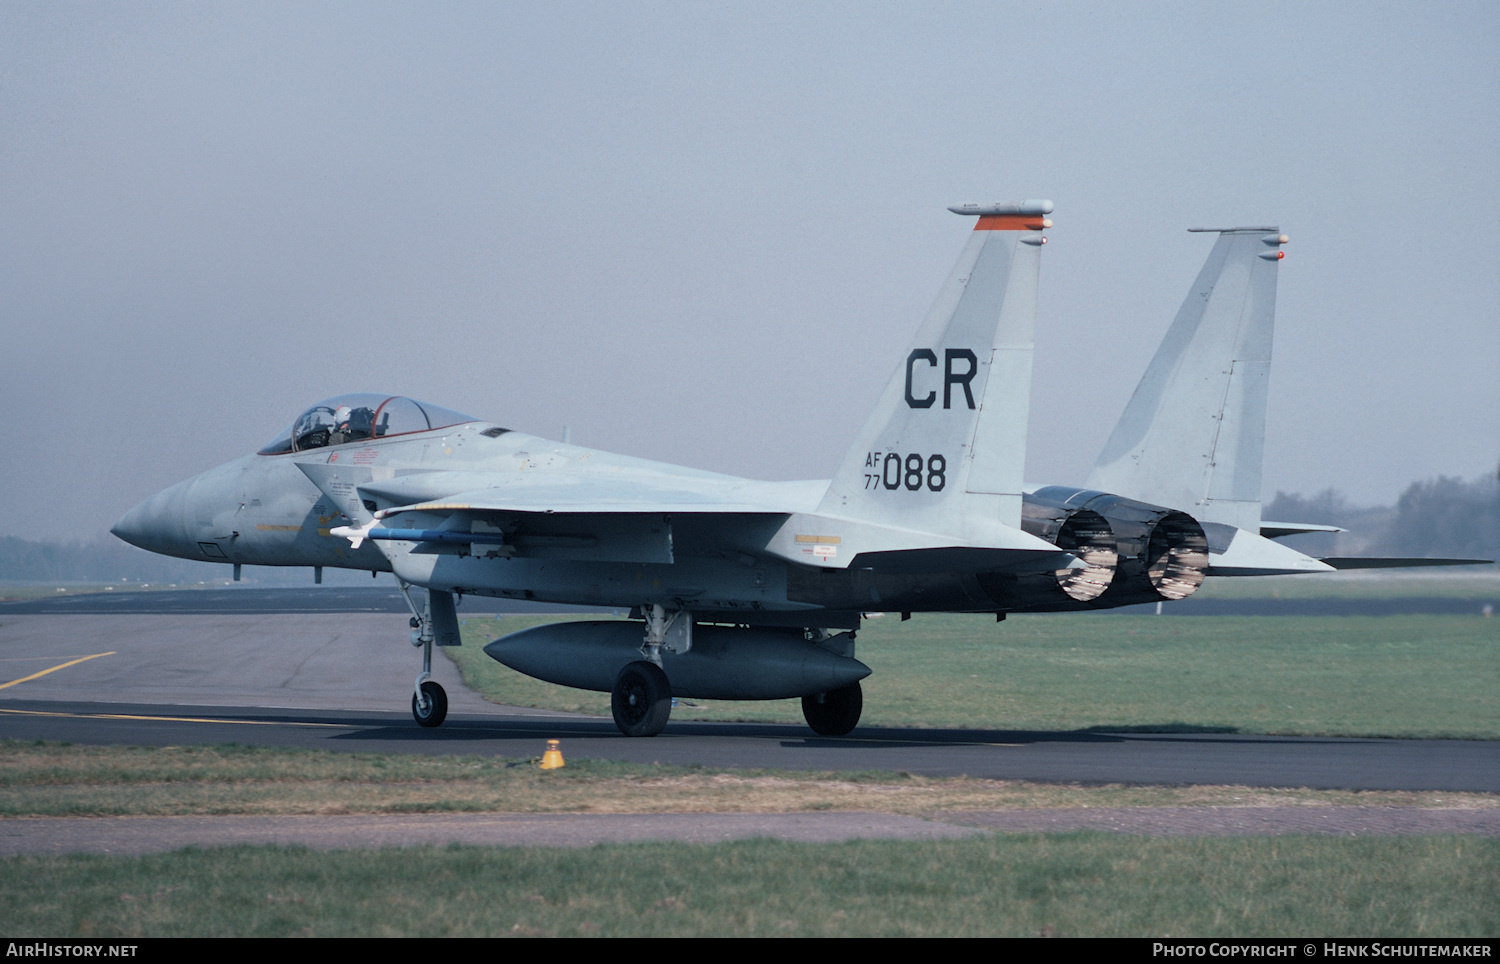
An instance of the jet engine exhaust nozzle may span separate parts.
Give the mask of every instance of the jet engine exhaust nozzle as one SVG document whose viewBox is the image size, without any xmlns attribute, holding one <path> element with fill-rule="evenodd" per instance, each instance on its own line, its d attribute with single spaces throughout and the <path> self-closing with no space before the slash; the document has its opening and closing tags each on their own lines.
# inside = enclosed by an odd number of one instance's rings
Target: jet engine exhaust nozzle
<svg viewBox="0 0 1500 964">
<path fill-rule="evenodd" d="M 1113 606 L 1142 602 L 1173 601 L 1189 597 L 1202 583 L 1209 565 L 1207 538 L 1202 526 L 1187 513 L 1091 490 L 1052 486 L 1027 494 L 1023 500 L 1023 529 L 1073 553 L 1086 564 L 1084 569 L 1060 570 L 1055 574 L 1059 589 L 1073 602 Z"/>
</svg>

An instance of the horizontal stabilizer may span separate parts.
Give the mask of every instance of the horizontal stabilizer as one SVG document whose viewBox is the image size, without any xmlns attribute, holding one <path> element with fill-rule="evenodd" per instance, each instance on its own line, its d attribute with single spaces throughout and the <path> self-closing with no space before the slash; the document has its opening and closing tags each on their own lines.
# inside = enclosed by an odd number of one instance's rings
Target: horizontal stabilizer
<svg viewBox="0 0 1500 964">
<path fill-rule="evenodd" d="M 1267 538 L 1281 538 L 1294 535 L 1318 533 L 1338 533 L 1348 531 L 1338 526 L 1314 524 L 1273 522 L 1261 521 L 1260 526 L 1260 535 Z"/>
<path fill-rule="evenodd" d="M 1474 565 L 1493 565 L 1496 560 L 1448 558 L 1384 558 L 1339 557 L 1320 560 L 1335 569 L 1343 570 L 1366 569 L 1404 568 Z"/>
<path fill-rule="evenodd" d="M 1256 576 L 1298 574 L 1332 571 L 1333 567 L 1326 563 L 1273 540 L 1246 530 L 1233 530 L 1226 526 L 1211 523 L 1210 531 L 1216 532 L 1228 529 L 1233 533 L 1228 545 L 1217 549 L 1211 544 L 1209 576 Z"/>
</svg>

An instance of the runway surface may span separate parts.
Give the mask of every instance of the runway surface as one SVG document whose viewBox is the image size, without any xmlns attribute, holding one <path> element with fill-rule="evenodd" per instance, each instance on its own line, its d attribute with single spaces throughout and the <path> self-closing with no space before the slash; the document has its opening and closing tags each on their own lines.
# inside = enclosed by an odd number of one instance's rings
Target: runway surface
<svg viewBox="0 0 1500 964">
<path fill-rule="evenodd" d="M 560 738 L 570 757 L 755 768 L 904 771 L 926 775 L 1089 783 L 1222 784 L 1283 787 L 1500 792 L 1500 741 L 1430 741 L 1286 738 L 1223 734 L 1133 734 L 860 728 L 849 738 L 820 738 L 801 726 L 681 722 L 652 739 L 624 739 L 609 720 L 494 706 L 465 690 L 449 660 L 434 659 L 434 673 L 450 694 L 450 721 L 436 731 L 416 727 L 406 708 L 419 657 L 408 643 L 404 616 L 383 613 L 229 615 L 0 615 L 0 738 L 100 744 L 170 745 L 230 742 L 354 751 L 480 754 L 523 759 L 539 756 L 548 738 Z"/>
<path fill-rule="evenodd" d="M 118 704 L 6 699 L 0 702 L 0 738 L 96 744 L 165 745 L 232 743 L 392 753 L 469 754 L 524 759 L 539 757 L 551 738 L 560 739 L 565 756 L 644 763 L 826 771 L 902 771 L 915 774 L 1032 781 L 1169 785 L 1207 784 L 1365 790 L 1432 790 L 1500 793 L 1500 742 L 1309 738 L 1208 734 L 1133 734 L 862 728 L 845 738 L 819 738 L 801 726 L 686 722 L 672 724 L 653 739 L 626 739 L 606 720 L 495 708 L 480 715 L 451 709 L 449 721 L 436 731 L 418 728 L 407 713 L 250 709 L 159 704 Z"/>
</svg>

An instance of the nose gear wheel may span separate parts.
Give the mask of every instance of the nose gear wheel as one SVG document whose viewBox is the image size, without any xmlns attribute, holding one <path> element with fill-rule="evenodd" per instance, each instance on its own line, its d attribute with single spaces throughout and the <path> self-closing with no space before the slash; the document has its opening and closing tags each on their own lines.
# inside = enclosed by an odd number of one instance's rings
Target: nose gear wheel
<svg viewBox="0 0 1500 964">
<path fill-rule="evenodd" d="M 413 717 L 420 726 L 430 728 L 439 726 L 444 722 L 448 709 L 448 700 L 444 689 L 439 683 L 432 681 L 425 681 L 420 685 L 421 699 L 415 692 L 412 697 L 412 709 Z"/>
</svg>

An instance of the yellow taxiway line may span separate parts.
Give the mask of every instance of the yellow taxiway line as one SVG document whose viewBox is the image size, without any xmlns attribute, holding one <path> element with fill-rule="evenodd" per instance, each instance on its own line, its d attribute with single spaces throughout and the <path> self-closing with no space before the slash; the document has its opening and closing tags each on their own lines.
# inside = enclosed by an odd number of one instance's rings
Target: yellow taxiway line
<svg viewBox="0 0 1500 964">
<path fill-rule="evenodd" d="M 22 683 L 37 679 L 51 673 L 92 659 L 116 654 L 116 650 L 108 652 L 83 656 L 19 679 L 0 684 L 0 690 Z"/>
<path fill-rule="evenodd" d="M 354 728 L 353 724 L 320 723 L 300 721 L 246 720 L 223 718 L 203 718 L 125 714 L 91 713 L 78 713 L 0 708 L 0 714 L 22 715 L 42 717 L 174 722 L 249 725 L 318 727 L 339 728 Z"/>
<path fill-rule="evenodd" d="M 0 713 L 47 717 L 199 723 L 219 723 L 243 725 L 262 725 L 275 726 L 282 725 L 312 727 L 347 727 L 347 724 L 336 724 L 293 721 L 268 721 L 118 714 L 86 714 L 32 710 L 0 709 Z M 102 656 L 117 655 L 117 650 L 76 658 L 25 677 L 0 684 L 0 690 L 39 678 L 62 669 Z"/>
</svg>

